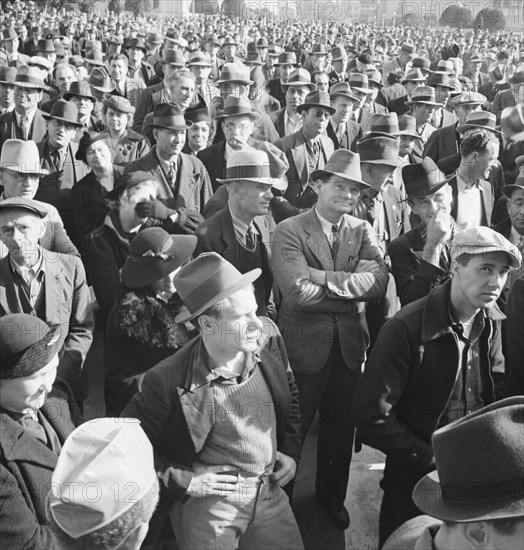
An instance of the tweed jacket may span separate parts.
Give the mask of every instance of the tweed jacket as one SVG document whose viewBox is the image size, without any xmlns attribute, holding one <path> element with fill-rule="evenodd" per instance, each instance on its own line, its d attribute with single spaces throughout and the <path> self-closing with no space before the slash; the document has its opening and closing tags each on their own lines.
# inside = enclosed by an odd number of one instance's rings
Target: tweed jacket
<svg viewBox="0 0 524 550">
<path fill-rule="evenodd" d="M 282 297 L 278 323 L 284 338 L 293 370 L 308 375 L 314 374 L 320 370 L 328 358 L 335 330 L 341 335 L 340 344 L 345 363 L 353 371 L 362 367 L 369 342 L 363 302 L 382 298 L 385 294 L 388 278 L 388 270 L 376 241 L 376 237 L 369 223 L 345 214 L 340 231 L 340 246 L 334 263 L 329 244 L 314 208 L 308 211 L 283 221 L 277 227 L 274 234 L 272 255 L 274 278 Z M 381 265 L 377 273 L 353 273 L 360 259 L 375 260 Z M 311 282 L 310 268 L 325 271 L 327 284 L 321 286 Z"/>
<path fill-rule="evenodd" d="M 428 156 L 437 164 L 442 159 L 448 156 L 459 152 L 460 137 L 456 130 L 458 123 L 457 123 L 443 127 L 436 130 L 430 135 L 425 144 L 422 156 L 424 157 Z"/>
<path fill-rule="evenodd" d="M 94 323 L 89 290 L 87 285 L 84 267 L 79 257 L 55 252 L 51 254 L 42 248 L 45 273 L 44 285 L 45 305 L 45 313 L 42 319 L 49 324 L 59 324 L 62 329 L 62 345 L 58 375 L 64 379 L 75 389 L 84 361 L 92 343 Z M 14 282 L 12 270 L 8 255 L 0 261 L 0 316 L 12 313 L 24 313 Z"/>
<path fill-rule="evenodd" d="M 123 95 L 119 90 L 116 89 L 109 93 L 109 95 L 122 96 L 126 97 L 135 108 L 138 104 L 142 90 L 146 87 L 144 83 L 141 79 L 137 79 L 126 77 L 125 80 L 125 87 Z"/>
<path fill-rule="evenodd" d="M 353 417 L 362 442 L 383 452 L 393 461 L 422 472 L 428 467 L 433 457 L 431 438 L 447 405 L 456 381 L 459 366 L 460 348 L 457 336 L 453 330 L 449 311 L 451 280 L 433 289 L 428 296 L 405 306 L 389 321 L 383 326 L 369 358 L 356 392 L 353 410 Z M 482 395 L 485 406 L 496 400 L 494 377 L 502 378 L 504 371 L 504 357 L 502 353 L 501 322 L 505 317 L 496 305 L 485 312 L 484 329 L 479 337 L 479 353 L 481 362 L 490 374 Z"/>
<path fill-rule="evenodd" d="M 50 448 L 28 432 L 4 410 L 0 408 L 0 421 L 2 428 L 0 432 L 0 537 L 5 548 L 14 549 L 42 550 L 56 548 L 56 542 L 48 525 L 45 502 L 51 487 L 51 479 L 58 457 Z M 69 387 L 61 380 L 57 378 L 40 411 L 55 431 L 62 446 L 69 435 L 82 421 Z"/>
<path fill-rule="evenodd" d="M 302 130 L 296 132 L 276 141 L 275 145 L 283 151 L 287 158 L 289 165 L 286 175 L 288 180 L 288 186 L 284 196 L 291 204 L 295 206 L 297 201 L 300 197 L 307 189 L 310 177 L 310 170 L 308 161 L 306 144 Z M 326 162 L 333 153 L 335 149 L 331 139 L 324 135 L 318 136 Z"/>
<path fill-rule="evenodd" d="M 192 340 L 174 355 L 164 360 L 146 373 L 143 380 L 141 392 L 135 395 L 121 415 L 139 419 L 156 452 L 156 468 L 159 473 L 161 484 L 168 489 L 173 497 L 179 499 L 183 497 L 192 478 L 192 466 L 197 455 L 203 448 L 215 422 L 213 389 L 211 383 L 213 377 L 209 364 L 209 358 L 200 334 Z M 277 450 L 299 461 L 301 452 L 300 419 L 298 393 L 288 359 L 283 340 L 276 326 L 270 319 L 262 317 L 263 327 L 256 356 L 260 358 L 259 365 L 272 396 L 275 411 Z"/>
<path fill-rule="evenodd" d="M 174 197 L 174 191 L 158 159 L 155 145 L 151 150 L 144 156 L 126 165 L 124 172 L 144 171 L 149 173 L 159 182 L 157 198 L 162 199 L 169 208 L 177 209 L 183 208 L 201 213 L 205 204 L 212 194 L 212 188 L 209 176 L 202 162 L 196 157 L 182 153 L 178 156 L 177 177 L 178 192 Z"/>
<path fill-rule="evenodd" d="M 136 108 L 134 116 L 132 129 L 137 133 L 141 133 L 144 120 L 147 114 L 153 111 L 154 107 L 153 96 L 154 94 L 163 90 L 165 86 L 164 81 L 146 88 L 141 93 Z"/>
<path fill-rule="evenodd" d="M 3 145 L 4 141 L 8 139 L 24 139 L 16 117 L 16 111 L 13 110 L 0 116 L 0 150 Z M 37 109 L 28 133 L 28 139 L 37 142 L 37 143 L 44 139 L 47 128 L 47 124 L 40 109 Z"/>
<path fill-rule="evenodd" d="M 331 118 L 326 131 L 327 136 L 333 141 L 336 150 L 341 148 L 350 150 L 356 153 L 356 142 L 363 136 L 363 131 L 359 123 L 349 119 L 346 125 L 346 131 L 340 143 L 337 137 L 335 127 L 332 119 Z"/>
</svg>

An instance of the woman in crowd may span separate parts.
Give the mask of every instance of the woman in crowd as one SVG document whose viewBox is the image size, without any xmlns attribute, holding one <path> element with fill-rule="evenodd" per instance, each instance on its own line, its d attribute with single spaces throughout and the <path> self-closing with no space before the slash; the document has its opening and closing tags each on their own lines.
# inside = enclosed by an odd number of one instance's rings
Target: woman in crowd
<svg viewBox="0 0 524 550">
<path fill-rule="evenodd" d="M 107 325 L 105 353 L 106 382 L 105 386 L 106 402 L 111 409 L 106 413 L 118 416 L 132 397 L 140 388 L 144 373 L 160 361 L 174 353 L 190 339 L 193 330 L 190 324 L 177 324 L 174 319 L 183 306 L 173 284 L 173 279 L 178 270 L 190 258 L 198 239 L 192 235 L 170 235 L 159 227 L 146 228 L 132 241 L 129 255 L 122 269 L 121 276 L 122 283 L 118 300 L 110 311 Z"/>
<path fill-rule="evenodd" d="M 186 141 L 182 152 L 196 156 L 198 152 L 206 148 L 211 145 L 214 135 L 214 125 L 212 123 L 209 111 L 205 104 L 200 103 L 194 107 L 189 108 L 184 115 L 185 119 L 193 123 L 186 133 Z"/>
<path fill-rule="evenodd" d="M 86 235 L 102 225 L 107 214 L 110 210 L 107 195 L 113 190 L 115 182 L 123 172 L 123 168 L 114 165 L 106 134 L 95 134 L 85 133 L 80 142 L 76 156 L 76 160 L 82 160 L 91 170 L 88 174 L 74 185 L 72 189 L 72 201 L 76 233 L 75 244 L 80 248 Z"/>
</svg>

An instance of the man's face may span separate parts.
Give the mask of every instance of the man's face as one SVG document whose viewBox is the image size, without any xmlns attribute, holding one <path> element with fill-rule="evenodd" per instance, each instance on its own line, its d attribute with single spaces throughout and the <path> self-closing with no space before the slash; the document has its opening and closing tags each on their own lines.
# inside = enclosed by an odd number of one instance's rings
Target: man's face
<svg viewBox="0 0 524 550">
<path fill-rule="evenodd" d="M 345 72 L 347 67 L 347 58 L 343 58 L 341 59 L 332 61 L 332 65 L 335 71 L 339 74 L 341 74 Z"/>
<path fill-rule="evenodd" d="M 451 212 L 452 194 L 450 186 L 447 184 L 431 195 L 420 198 L 416 198 L 411 201 L 413 212 L 418 215 L 423 222 L 427 225 L 433 220 L 439 211 L 443 211 L 448 214 Z"/>
<path fill-rule="evenodd" d="M 399 141 L 399 156 L 404 156 L 413 152 L 415 141 L 415 137 L 402 135 Z"/>
<path fill-rule="evenodd" d="M 38 248 L 38 241 L 44 235 L 45 229 L 45 223 L 37 215 L 21 209 L 3 210 L 0 214 L 0 239 L 7 248 L 9 252 L 15 260 L 22 264 L 35 258 Z"/>
<path fill-rule="evenodd" d="M 324 55 L 313 55 L 311 59 L 312 59 L 312 63 L 314 68 L 317 70 L 323 70 L 324 67 L 326 62 L 326 56 Z"/>
<path fill-rule="evenodd" d="M 47 128 L 49 143 L 54 147 L 59 149 L 68 145 L 75 136 L 77 127 L 66 122 L 54 119 L 50 119 Z"/>
<path fill-rule="evenodd" d="M 328 219 L 340 218 L 343 214 L 347 214 L 352 212 L 358 200 L 360 192 L 360 186 L 356 183 L 337 176 L 332 176 L 325 182 L 316 182 L 315 189 L 318 196 L 317 205 L 322 215 L 326 214 Z"/>
<path fill-rule="evenodd" d="M 56 83 L 61 93 L 62 94 L 69 91 L 72 82 L 76 81 L 76 76 L 72 68 L 66 66 L 59 68 L 56 72 L 55 77 Z"/>
<path fill-rule="evenodd" d="M 207 53 L 209 53 L 212 59 L 216 58 L 217 55 L 219 50 L 219 46 L 211 42 L 208 42 L 204 44 L 204 48 Z"/>
<path fill-rule="evenodd" d="M 310 135 L 315 137 L 325 132 L 329 122 L 330 114 L 327 109 L 320 107 L 311 107 L 306 111 L 302 111 L 303 117 L 303 129 Z"/>
<path fill-rule="evenodd" d="M 195 83 L 192 79 L 188 78 L 180 78 L 171 82 L 171 101 L 180 107 L 181 110 L 185 111 L 189 106 L 191 102 L 195 89 Z"/>
<path fill-rule="evenodd" d="M 126 78 L 127 73 L 128 65 L 125 61 L 121 60 L 114 60 L 110 62 L 109 72 L 110 70 L 110 75 L 115 82 L 119 82 Z"/>
<path fill-rule="evenodd" d="M 234 200 L 237 207 L 241 213 L 253 218 L 256 216 L 262 216 L 267 214 L 269 210 L 270 202 L 273 197 L 271 186 L 261 183 L 244 181 L 242 182 L 234 182 L 232 188 Z"/>
<path fill-rule="evenodd" d="M 339 123 L 347 123 L 351 116 L 353 110 L 353 106 L 354 102 L 350 99 L 346 97 L 341 96 L 337 96 L 332 102 L 333 107 L 337 110 L 334 116 L 335 120 Z"/>
<path fill-rule="evenodd" d="M 197 83 L 200 84 L 207 81 L 211 72 L 211 67 L 205 66 L 195 65 L 191 65 L 190 68 L 191 72 L 195 75 Z"/>
<path fill-rule="evenodd" d="M 472 112 L 481 110 L 481 105 L 464 104 L 466 105 L 459 105 L 455 110 L 458 119 L 459 125 L 465 124 L 468 115 Z"/>
<path fill-rule="evenodd" d="M 228 59 L 234 57 L 236 54 L 236 49 L 237 51 L 236 45 L 224 45 L 222 49 L 224 59 Z"/>
<path fill-rule="evenodd" d="M 225 101 L 229 95 L 233 95 L 236 97 L 240 97 L 244 92 L 245 86 L 238 82 L 226 82 L 219 85 L 220 95 L 223 101 Z"/>
<path fill-rule="evenodd" d="M 304 103 L 306 97 L 309 91 L 309 88 L 305 86 L 288 86 L 286 93 L 286 103 L 288 108 L 293 112 L 295 112 L 298 106 Z"/>
<path fill-rule="evenodd" d="M 470 63 L 470 68 L 471 66 L 472 73 L 476 73 L 480 71 L 480 68 L 482 63 L 480 62 L 473 62 L 475 63 Z"/>
<path fill-rule="evenodd" d="M 445 105 L 450 95 L 450 91 L 447 87 L 439 86 L 441 85 L 437 85 L 433 88 L 435 88 L 436 102 L 441 103 Z"/>
<path fill-rule="evenodd" d="M 483 175 L 481 176 L 487 179 L 489 169 L 497 162 L 499 151 L 500 146 L 498 142 L 494 140 L 490 140 L 487 145 L 485 150 L 478 154 L 476 165 L 477 172 Z"/>
<path fill-rule="evenodd" d="M 234 150 L 239 150 L 244 149 L 247 145 L 248 139 L 252 134 L 254 130 L 254 125 L 252 120 L 247 116 L 233 116 L 225 119 L 222 124 L 223 129 L 226 141 Z"/>
<path fill-rule="evenodd" d="M 83 97 L 73 96 L 70 101 L 77 106 L 79 116 L 83 118 L 90 116 L 94 108 L 94 103 L 88 99 Z"/>
<path fill-rule="evenodd" d="M 511 198 L 508 203 L 508 212 L 510 220 L 512 225 L 516 230 L 519 234 L 524 235 L 524 189 L 517 189 L 512 193 Z"/>
<path fill-rule="evenodd" d="M 283 82 L 287 82 L 289 79 L 291 73 L 293 72 L 294 68 L 292 65 L 279 65 L 278 68 L 280 81 Z"/>
<path fill-rule="evenodd" d="M 19 86 L 15 86 L 14 91 L 14 100 L 15 106 L 21 110 L 30 112 L 37 108 L 38 102 L 41 101 L 42 96 L 42 92 L 39 90 L 30 88 L 26 88 Z"/>
<path fill-rule="evenodd" d="M 318 92 L 319 91 L 323 91 L 328 92 L 329 88 L 329 79 L 328 75 L 324 74 L 318 74 L 320 75 L 315 75 L 314 80 L 315 85 L 316 84 Z"/>
<path fill-rule="evenodd" d="M 10 379 L 5 379 L 0 381 L 0 397 L 3 407 L 9 411 L 18 412 L 22 412 L 28 409 L 37 410 L 43 406 L 47 395 L 51 392 L 53 384 L 56 378 L 58 364 L 59 361 L 57 353 L 45 366 L 36 372 L 29 376 Z"/>
<path fill-rule="evenodd" d="M 127 49 L 129 60 L 130 58 L 130 62 L 134 67 L 138 67 L 141 63 L 145 55 L 145 52 L 140 48 L 134 48 L 132 47 Z"/>
<path fill-rule="evenodd" d="M 359 99 L 360 102 L 358 106 L 361 107 L 364 105 L 368 98 L 368 94 L 365 93 L 356 89 L 352 88 L 352 93 L 355 97 Z"/>
<path fill-rule="evenodd" d="M 429 122 L 433 116 L 437 108 L 433 105 L 425 104 L 414 104 L 413 107 L 413 115 L 416 119 L 418 125 L 422 125 Z"/>
<path fill-rule="evenodd" d="M 14 85 L 10 84 L 0 84 L 0 106 L 6 108 L 12 105 L 14 101 Z"/>
<path fill-rule="evenodd" d="M 455 307 L 463 309 L 487 309 L 493 306 L 499 297 L 505 285 L 509 269 L 509 259 L 507 254 L 503 252 L 492 252 L 473 256 L 467 265 L 463 266 L 455 261 L 452 269 L 453 273 L 452 282 L 452 297 Z"/>
<path fill-rule="evenodd" d="M 13 197 L 22 197 L 31 199 L 35 196 L 39 183 L 39 176 L 33 174 L 17 172 L 9 169 L 4 169 L 0 172 L 5 193 L 8 198 Z"/>
<path fill-rule="evenodd" d="M 164 158 L 171 158 L 180 154 L 185 143 L 186 135 L 186 130 L 173 130 L 160 128 L 156 128 L 154 131 L 157 144 L 157 149 Z"/>
<path fill-rule="evenodd" d="M 187 131 L 187 138 L 189 147 L 194 151 L 199 151 L 206 147 L 209 139 L 210 127 L 208 122 L 204 121 L 200 121 L 194 123 Z"/>
</svg>

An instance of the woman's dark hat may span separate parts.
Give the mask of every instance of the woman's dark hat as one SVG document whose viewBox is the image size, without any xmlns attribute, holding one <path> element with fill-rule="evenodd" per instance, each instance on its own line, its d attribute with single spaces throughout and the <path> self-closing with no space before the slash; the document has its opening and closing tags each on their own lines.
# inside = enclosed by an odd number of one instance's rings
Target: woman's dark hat
<svg viewBox="0 0 524 550">
<path fill-rule="evenodd" d="M 97 141 L 103 140 L 107 140 L 108 137 L 107 134 L 99 133 L 92 133 L 86 131 L 82 136 L 79 142 L 77 151 L 75 155 L 75 160 L 81 160 L 87 164 L 85 155 L 88 149 L 91 145 Z"/>
<path fill-rule="evenodd" d="M 130 254 L 122 267 L 121 276 L 123 285 L 129 288 L 139 288 L 147 286 L 164 278 L 188 260 L 197 245 L 197 237 L 193 235 L 171 235 L 161 228 L 157 227 L 152 227 L 142 230 L 132 241 L 130 247 Z"/>
<path fill-rule="evenodd" d="M 127 189 L 146 181 L 156 181 L 155 176 L 150 173 L 142 171 L 138 171 L 134 172 L 127 172 L 121 175 L 115 182 L 113 189 L 105 195 L 109 200 L 117 200 L 122 193 Z"/>
<path fill-rule="evenodd" d="M 30 376 L 45 367 L 60 350 L 62 343 L 60 325 L 48 325 L 37 317 L 27 314 L 11 314 L 0 317 L 0 379 L 12 379 Z"/>
</svg>

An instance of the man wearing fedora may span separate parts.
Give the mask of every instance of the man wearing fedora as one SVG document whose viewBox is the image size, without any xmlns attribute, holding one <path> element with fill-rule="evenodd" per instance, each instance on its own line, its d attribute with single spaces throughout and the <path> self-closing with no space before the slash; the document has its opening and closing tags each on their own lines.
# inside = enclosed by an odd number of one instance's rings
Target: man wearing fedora
<svg viewBox="0 0 524 550">
<path fill-rule="evenodd" d="M 78 143 L 85 131 L 94 132 L 100 132 L 106 129 L 101 113 L 99 111 L 97 117 L 95 114 L 95 108 L 97 105 L 97 99 L 93 94 L 90 85 L 86 82 L 73 82 L 67 92 L 63 94 L 63 99 L 73 103 L 77 106 L 78 114 L 77 122 L 82 125 L 77 131 L 74 141 Z"/>
<path fill-rule="evenodd" d="M 224 179 L 219 179 L 219 183 L 227 186 L 228 199 L 225 208 L 214 214 L 197 229 L 198 244 L 195 251 L 194 257 L 203 252 L 216 252 L 226 259 L 243 274 L 257 267 L 261 269 L 262 275 L 254 283 L 255 297 L 258 305 L 257 314 L 266 316 L 277 317 L 272 297 L 273 277 L 270 262 L 270 235 L 266 216 L 270 210 L 270 203 L 273 198 L 273 188 L 282 189 L 286 182 L 272 177 L 269 156 L 264 151 L 243 150 L 233 152 L 228 159 L 228 167 Z"/>
<path fill-rule="evenodd" d="M 436 111 L 443 104 L 436 102 L 435 88 L 428 86 L 418 86 L 413 92 L 411 98 L 406 103 L 410 108 L 410 115 L 416 119 L 416 132 L 419 137 L 415 144 L 415 150 L 417 154 L 422 155 L 424 150 L 425 145 L 431 135 L 436 129 L 431 123 Z"/>
<path fill-rule="evenodd" d="M 506 108 L 515 106 L 515 105 L 524 101 L 524 66 L 521 64 L 515 71 L 512 76 L 508 77 L 507 80 L 511 87 L 509 90 L 500 90 L 495 96 L 490 110 L 497 116 L 497 123 L 500 123 L 502 111 Z"/>
<path fill-rule="evenodd" d="M 136 107 L 139 101 L 142 90 L 146 87 L 143 81 L 139 79 L 130 78 L 127 76 L 129 63 L 128 57 L 123 54 L 114 54 L 109 61 L 109 73 L 115 85 L 115 89 L 111 92 L 111 95 L 118 95 L 124 97 L 129 100 L 134 107 Z"/>
<path fill-rule="evenodd" d="M 469 60 L 469 65 L 468 69 L 464 74 L 464 76 L 469 78 L 472 83 L 472 91 L 479 92 L 479 88 L 484 84 L 489 83 L 489 75 L 481 71 L 482 59 L 477 55 L 473 55 Z"/>
<path fill-rule="evenodd" d="M 362 442 L 384 452 L 387 456 L 381 487 L 384 491 L 380 516 L 380 546 L 388 536 L 405 521 L 421 513 L 410 497 L 414 486 L 428 472 L 435 469 L 431 438 L 434 431 L 493 402 L 501 395 L 504 375 L 504 357 L 502 353 L 501 321 L 504 317 L 496 303 L 503 289 L 510 269 L 520 267 L 521 257 L 519 250 L 500 234 L 486 227 L 479 227 L 456 233 L 451 244 L 451 279 L 431 291 L 429 295 L 403 308 L 382 329 L 366 365 L 366 369 L 357 389 L 353 413 L 355 423 Z"/>
<path fill-rule="evenodd" d="M 142 218 L 154 218 L 161 221 L 165 229 L 171 232 L 193 233 L 203 220 L 201 213 L 205 204 L 212 194 L 212 188 L 208 173 L 200 160 L 194 156 L 182 153 L 186 138 L 186 131 L 193 123 L 187 123 L 180 108 L 176 104 L 162 103 L 155 106 L 152 124 L 153 132 L 156 143 L 146 155 L 126 165 L 125 172 L 130 173 L 138 170 L 150 173 L 158 183 L 158 192 L 156 198 L 150 201 L 139 203 L 137 210 Z"/>
<path fill-rule="evenodd" d="M 212 66 L 211 60 L 208 54 L 200 51 L 194 51 L 191 55 L 187 63 L 188 68 L 195 76 L 195 90 L 203 99 L 208 108 L 213 104 L 213 98 L 219 96 L 219 91 L 216 85 L 210 82 L 209 77 L 211 72 Z"/>
<path fill-rule="evenodd" d="M 180 550 L 209 547 L 210 541 L 222 548 L 253 548 L 260 547 L 287 550 L 301 550 L 303 545 L 289 502 L 281 488 L 294 478 L 300 455 L 300 416 L 298 408 L 298 394 L 281 335 L 272 320 L 256 317 L 257 304 L 251 284 L 260 276 L 260 268 L 243 274 L 216 253 L 205 253 L 183 267 L 174 278 L 174 284 L 187 310 L 176 317 L 177 322 L 193 321 L 201 333 L 174 355 L 166 359 L 145 374 L 142 386 L 122 414 L 139 419 L 156 452 L 156 468 L 159 472 L 165 501 L 170 508 L 169 514 Z"/>
<path fill-rule="evenodd" d="M 38 149 L 35 143 L 31 141 L 13 140 L 9 139 L 3 144 L 0 160 L 0 174 L 3 191 L 0 197 L 0 201 L 7 199 L 18 197 L 33 199 L 37 191 L 40 177 L 48 174 L 47 170 L 41 168 Z M 39 241 L 41 246 L 46 249 L 64 254 L 79 254 L 65 231 L 61 217 L 55 207 L 51 205 L 35 201 L 48 210 L 48 214 L 44 220 L 46 225 L 44 234 Z M 5 257 L 9 250 L 0 242 L 0 258 Z"/>
<path fill-rule="evenodd" d="M 272 258 L 275 280 L 282 297 L 278 321 L 298 386 L 302 420 L 302 439 L 303 443 L 317 411 L 319 412 L 319 438 L 317 451 L 316 496 L 337 529 L 345 530 L 349 525 L 349 515 L 344 505 L 353 445 L 353 426 L 350 417 L 353 396 L 365 359 L 369 336 L 364 318 L 364 302 L 382 297 L 386 289 L 388 272 L 370 224 L 351 215 L 361 190 L 370 186 L 362 180 L 359 155 L 341 148 L 332 154 L 324 168 L 313 171 L 311 178 L 318 200 L 313 208 L 279 223 L 274 234 Z"/>
<path fill-rule="evenodd" d="M 210 57 L 212 68 L 209 77 L 210 82 L 214 82 L 219 79 L 221 70 L 223 65 L 226 64 L 224 60 L 218 57 L 218 53 L 220 49 L 221 44 L 218 38 L 217 34 L 213 33 L 205 38 L 203 45 L 204 50 Z"/>
<path fill-rule="evenodd" d="M 345 49 L 342 45 L 331 49 L 331 62 L 333 66 L 333 70 L 328 74 L 330 81 L 330 86 L 333 86 L 334 84 L 347 81 L 348 75 L 347 76 L 348 57 Z"/>
<path fill-rule="evenodd" d="M 524 398 L 517 395 L 487 406 L 436 431 L 431 440 L 437 470 L 428 474 L 418 482 L 413 492 L 413 500 L 424 515 L 415 518 L 400 526 L 383 545 L 384 550 L 432 549 L 437 550 L 448 550 L 460 548 L 520 550 L 524 537 L 524 496 L 521 485 L 524 475 L 522 425 L 524 410 Z"/>
<path fill-rule="evenodd" d="M 0 67 L 0 116 L 13 110 L 15 106 L 14 101 L 14 84 L 16 77 L 16 69 L 13 67 L 4 66 L 6 67 Z"/>
<path fill-rule="evenodd" d="M 284 51 L 278 56 L 278 62 L 274 64 L 279 75 L 267 82 L 267 90 L 269 94 L 279 101 L 282 108 L 286 107 L 286 100 L 285 93 L 282 86 L 288 81 L 291 74 L 298 66 L 295 52 Z"/>
<path fill-rule="evenodd" d="M 0 420 L 2 427 L 0 434 L 0 499 L 3 504 L 0 519 L 0 535 L 4 544 L 12 548 L 56 548 L 56 540 L 51 531 L 46 510 L 47 493 L 51 490 L 52 477 L 62 446 L 69 435 L 82 420 L 68 385 L 56 376 L 64 327 L 59 324 L 48 325 L 36 316 L 20 313 L 3 315 L 0 320 Z"/>
<path fill-rule="evenodd" d="M 75 226 L 73 218 L 71 192 L 72 187 L 86 175 L 88 168 L 75 157 L 79 146 L 73 141 L 81 125 L 78 121 L 78 111 L 75 104 L 59 99 L 53 105 L 50 114 L 43 114 L 44 118 L 48 121 L 47 134 L 44 140 L 37 144 L 42 168 L 47 171 L 47 175 L 41 177 L 39 186 L 35 198 L 56 207 L 64 223 L 65 228 L 69 235 L 73 235 Z"/>
<path fill-rule="evenodd" d="M 409 106 L 405 103 L 411 98 L 412 92 L 420 85 L 424 85 L 426 78 L 418 68 L 413 68 L 407 72 L 401 81 L 401 83 L 405 90 L 405 94 L 399 97 L 394 98 L 387 102 L 387 107 L 388 111 L 397 113 L 398 116 L 409 112 Z"/>
<path fill-rule="evenodd" d="M 400 70 L 406 75 L 411 67 L 411 62 L 416 56 L 416 48 L 414 44 L 408 42 L 404 42 L 397 56 L 393 57 L 391 60 L 384 62 L 382 71 L 384 80 L 387 78 L 388 74 Z"/>
<path fill-rule="evenodd" d="M 155 71 L 152 65 L 143 60 L 148 49 L 143 38 L 132 38 L 127 45 L 126 50 L 129 60 L 127 76 L 132 79 L 142 81 L 146 88 L 155 75 Z"/>
<path fill-rule="evenodd" d="M 378 91 L 370 83 L 368 75 L 354 72 L 350 75 L 348 81 L 353 96 L 358 100 L 354 103 L 352 116 L 353 120 L 360 124 L 363 134 L 370 131 L 372 115 L 378 113 L 384 114 L 388 112 L 384 106 L 377 104 L 374 100 Z"/>
<path fill-rule="evenodd" d="M 45 219 L 50 211 L 41 203 L 23 197 L 14 197 L 0 201 L 0 239 L 8 250 L 8 255 L 0 261 L 0 316 L 12 313 L 30 313 L 49 323 L 59 324 L 62 328 L 59 375 L 69 383 L 79 405 L 85 396 L 81 375 L 84 361 L 92 341 L 93 320 L 90 296 L 86 281 L 84 268 L 79 258 L 72 254 L 51 253 L 39 245 L 39 241 L 45 234 Z"/>
<path fill-rule="evenodd" d="M 23 65 L 27 65 L 30 57 L 18 51 L 19 41 L 19 37 L 15 29 L 11 27 L 12 28 L 5 28 L 0 34 L 0 43 L 2 48 L 6 51 L 7 59 L 7 64 L 8 66 L 17 68 Z"/>
<path fill-rule="evenodd" d="M 13 110 L 4 114 L 0 118 L 0 147 L 6 139 L 12 139 L 31 140 L 38 142 L 44 138 L 46 131 L 46 122 L 38 105 L 41 100 L 44 87 L 44 83 L 41 79 L 39 70 L 33 67 L 21 66 L 17 71 L 14 83 L 14 102 L 15 106 Z"/>
<path fill-rule="evenodd" d="M 335 146 L 335 149 L 346 149 L 356 151 L 356 143 L 362 136 L 362 130 L 360 124 L 352 119 L 353 107 L 359 103 L 359 99 L 353 95 L 351 88 L 347 82 L 340 82 L 332 85 L 329 92 L 330 96 L 331 104 L 337 111 L 331 116 L 329 124 L 327 128 L 327 136 L 331 138 Z"/>
</svg>

